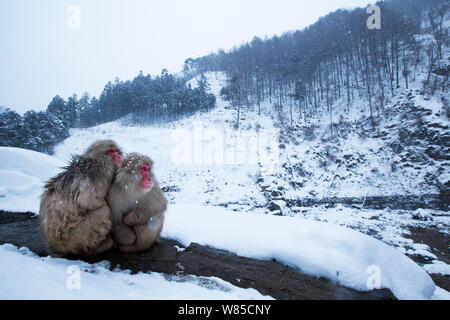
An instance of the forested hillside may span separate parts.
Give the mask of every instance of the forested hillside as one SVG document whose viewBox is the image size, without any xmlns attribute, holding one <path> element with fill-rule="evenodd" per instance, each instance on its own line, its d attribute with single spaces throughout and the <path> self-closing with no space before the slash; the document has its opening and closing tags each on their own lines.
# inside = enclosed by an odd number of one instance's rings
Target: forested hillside
<svg viewBox="0 0 450 320">
<path fill-rule="evenodd" d="M 22 116 L 13 110 L 7 109 L 0 115 L 0 145 L 18 147 L 45 152 L 51 152 L 53 146 L 69 137 L 69 128 L 76 128 L 89 127 L 116 120 L 129 114 L 134 114 L 127 120 L 133 124 L 150 124 L 158 122 L 174 120 L 201 111 L 207 111 L 215 106 L 215 96 L 207 92 L 207 84 L 201 82 L 199 86 L 193 89 L 185 83 L 188 79 L 176 77 L 163 70 L 160 76 L 155 77 L 145 76 L 141 73 L 131 81 L 120 81 L 117 77 L 114 82 L 108 82 L 99 98 L 91 97 L 86 92 L 79 98 L 75 94 L 65 100 L 58 95 L 53 98 L 45 111 L 39 111 L 29 110 Z"/>
<path fill-rule="evenodd" d="M 88 127 L 115 120 L 130 115 L 126 119 L 131 124 L 147 124 L 178 119 L 200 111 L 205 111 L 215 106 L 215 96 L 209 93 L 204 73 L 211 71 L 222 71 L 227 75 L 228 81 L 221 94 L 237 111 L 235 128 L 239 126 L 242 111 L 255 108 L 261 115 L 261 107 L 265 106 L 278 113 L 282 122 L 289 125 L 296 123 L 309 124 L 327 119 L 331 138 L 338 130 L 338 123 L 361 114 L 368 116 L 372 125 L 376 123 L 390 101 L 400 90 L 419 87 L 429 94 L 442 93 L 442 102 L 448 106 L 448 100 L 446 96 L 449 67 L 446 51 L 448 39 L 448 24 L 449 0 L 388 0 L 377 3 L 381 16 L 381 29 L 371 29 L 367 27 L 368 14 L 365 8 L 350 10 L 339 10 L 319 19 L 316 23 L 304 29 L 265 39 L 255 38 L 250 42 L 226 52 L 222 50 L 196 59 L 189 58 L 185 62 L 183 76 L 176 77 L 163 70 L 160 76 L 152 77 L 141 73 L 132 80 L 108 82 L 98 99 L 86 93 L 79 97 L 74 95 L 65 100 L 58 95 L 53 98 L 45 112 L 28 111 L 22 116 L 12 110 L 7 109 L 0 114 L 0 145 L 21 147 L 50 153 L 53 146 L 69 136 L 69 129 L 75 127 Z M 195 77 L 199 85 L 193 89 L 186 82 Z"/>
<path fill-rule="evenodd" d="M 339 198 L 338 202 L 349 202 L 346 197 L 367 205 L 371 196 L 439 195 L 443 202 L 432 206 L 447 207 L 450 184 L 447 167 L 450 153 L 448 77 L 450 71 L 448 34 L 449 20 L 449 1 L 388 0 L 378 3 L 381 16 L 381 29 L 369 29 L 366 24 L 370 16 L 365 9 L 341 10 L 331 13 L 306 29 L 264 39 L 257 38 L 227 52 L 221 51 L 200 58 L 185 60 L 185 73 L 199 76 L 206 72 L 224 72 L 228 81 L 220 93 L 235 111 L 234 128 L 247 129 L 249 118 L 257 122 L 258 115 L 270 115 L 279 131 L 280 168 L 274 175 L 264 175 L 257 179 L 273 211 L 287 213 L 313 199 Z M 384 199 L 374 207 L 396 207 L 391 199 Z"/>
<path fill-rule="evenodd" d="M 333 118 L 333 108 L 338 108 L 345 113 L 350 113 L 350 106 L 355 105 L 361 98 L 373 124 L 384 110 L 388 100 L 395 95 L 397 88 L 409 88 L 411 83 L 418 80 L 418 75 L 427 74 L 423 80 L 426 88 L 432 91 L 439 89 L 446 90 L 446 84 L 436 78 L 434 74 L 448 77 L 449 67 L 443 51 L 448 39 L 447 29 L 449 2 L 438 0 L 425 1 L 419 0 L 389 0 L 376 3 L 380 7 L 381 29 L 369 29 L 366 24 L 370 16 L 363 7 L 352 10 L 338 10 L 320 19 L 314 24 L 300 31 L 289 32 L 282 35 L 264 39 L 255 37 L 250 43 L 246 43 L 227 52 L 221 51 L 196 59 L 188 59 L 185 63 L 185 72 L 189 74 L 201 74 L 208 71 L 225 71 L 229 79 L 228 85 L 221 93 L 238 109 L 256 105 L 260 109 L 262 102 L 268 99 L 275 110 L 289 109 L 290 123 L 294 122 L 293 114 L 298 114 L 298 118 L 306 120 L 315 117 L 325 111 L 331 116 L 331 123 L 337 120 Z"/>
</svg>

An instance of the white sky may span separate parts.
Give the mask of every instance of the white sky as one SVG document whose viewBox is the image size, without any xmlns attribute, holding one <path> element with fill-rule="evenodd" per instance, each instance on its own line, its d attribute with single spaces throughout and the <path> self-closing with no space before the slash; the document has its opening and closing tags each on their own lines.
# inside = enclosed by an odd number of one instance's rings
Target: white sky
<svg viewBox="0 0 450 320">
<path fill-rule="evenodd" d="M 172 72 L 180 71 L 185 59 L 204 55 L 222 48 L 226 50 L 258 36 L 262 38 L 292 30 L 301 29 L 313 23 L 321 16 L 340 8 L 364 7 L 376 1 L 361 0 L 163 0 L 0 0 L 0 104 L 23 113 L 28 109 L 43 110 L 55 95 L 60 94 L 64 99 L 76 92 L 79 96 L 85 91 L 98 96 L 106 83 L 117 77 L 123 80 L 132 79 L 141 70 L 146 74 L 158 75 L 163 67 Z M 70 5 L 77 5 L 81 10 L 80 30 L 69 30 L 66 23 L 70 15 L 66 11 Z"/>
</svg>

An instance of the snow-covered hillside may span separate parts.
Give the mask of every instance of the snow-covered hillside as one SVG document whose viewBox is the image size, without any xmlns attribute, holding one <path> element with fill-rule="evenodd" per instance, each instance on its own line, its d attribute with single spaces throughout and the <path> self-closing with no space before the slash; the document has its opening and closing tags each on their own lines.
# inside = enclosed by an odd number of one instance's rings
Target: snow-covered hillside
<svg viewBox="0 0 450 320">
<path fill-rule="evenodd" d="M 369 119 L 363 117 L 352 121 L 342 117 L 334 126 L 334 138 L 330 137 L 329 123 L 303 125 L 294 125 L 284 130 L 282 139 L 284 144 L 283 161 L 285 171 L 262 181 L 262 184 L 270 185 L 275 183 L 280 187 L 287 198 L 361 197 L 368 196 L 411 195 L 437 194 L 446 189 L 450 179 L 448 169 L 449 162 L 448 151 L 444 144 L 449 137 L 449 125 L 445 103 L 434 97 L 424 97 L 416 89 L 400 93 L 386 108 L 386 116 L 380 118 L 373 128 L 369 123 Z"/>
</svg>

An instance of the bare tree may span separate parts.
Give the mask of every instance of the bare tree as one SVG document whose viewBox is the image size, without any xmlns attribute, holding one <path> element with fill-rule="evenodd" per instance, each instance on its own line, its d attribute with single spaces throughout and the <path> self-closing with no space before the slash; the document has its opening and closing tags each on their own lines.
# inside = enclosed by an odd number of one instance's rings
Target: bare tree
<svg viewBox="0 0 450 320">
<path fill-rule="evenodd" d="M 442 59 L 442 47 L 448 36 L 448 32 L 447 28 L 445 28 L 444 24 L 446 16 L 448 12 L 448 4 L 446 3 L 438 8 L 434 8 L 430 10 L 428 15 L 431 29 L 436 42 L 437 52 L 437 58 L 438 60 Z"/>
</svg>

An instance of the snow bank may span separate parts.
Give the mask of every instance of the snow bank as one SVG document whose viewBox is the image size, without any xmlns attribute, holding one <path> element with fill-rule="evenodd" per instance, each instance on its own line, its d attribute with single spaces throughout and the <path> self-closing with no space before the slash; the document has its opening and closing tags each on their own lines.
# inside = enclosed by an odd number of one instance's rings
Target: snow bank
<svg viewBox="0 0 450 320">
<path fill-rule="evenodd" d="M 141 273 L 133 275 L 124 271 L 110 271 L 108 263 L 89 264 L 84 262 L 52 258 L 40 258 L 24 248 L 18 249 L 12 245 L 7 244 L 0 246 L 0 281 L 1 285 L 0 299 L 114 299 L 126 300 L 132 299 L 185 300 L 196 299 L 207 300 L 212 299 L 227 300 L 254 299 L 263 300 L 272 298 L 262 295 L 254 289 L 244 289 L 236 287 L 218 278 L 212 277 L 211 278 L 190 276 L 166 278 L 162 274 L 156 273 L 147 274 Z"/>
<path fill-rule="evenodd" d="M 29 212 L 38 213 L 39 209 L 40 197 L 43 191 L 42 187 L 48 179 L 58 173 L 64 165 L 64 162 L 50 156 L 40 153 L 24 149 L 7 147 L 0 147 L 0 210 L 19 212 Z"/>
<path fill-rule="evenodd" d="M 446 276 L 450 275 L 450 265 L 449 265 L 442 261 L 436 260 L 434 260 L 432 264 L 428 264 L 423 267 L 428 273 L 433 274 L 440 274 Z"/>
<path fill-rule="evenodd" d="M 172 205 L 167 214 L 163 236 L 177 240 L 187 246 L 192 242 L 228 250 L 241 256 L 267 260 L 274 258 L 282 263 L 298 269 L 309 275 L 328 278 L 342 285 L 362 291 L 367 291 L 378 269 L 380 277 L 381 288 L 389 288 L 398 299 L 431 299 L 436 289 L 432 280 L 423 269 L 396 249 L 376 239 L 353 230 L 332 224 L 295 218 L 229 212 L 223 208 L 192 205 Z"/>
</svg>

